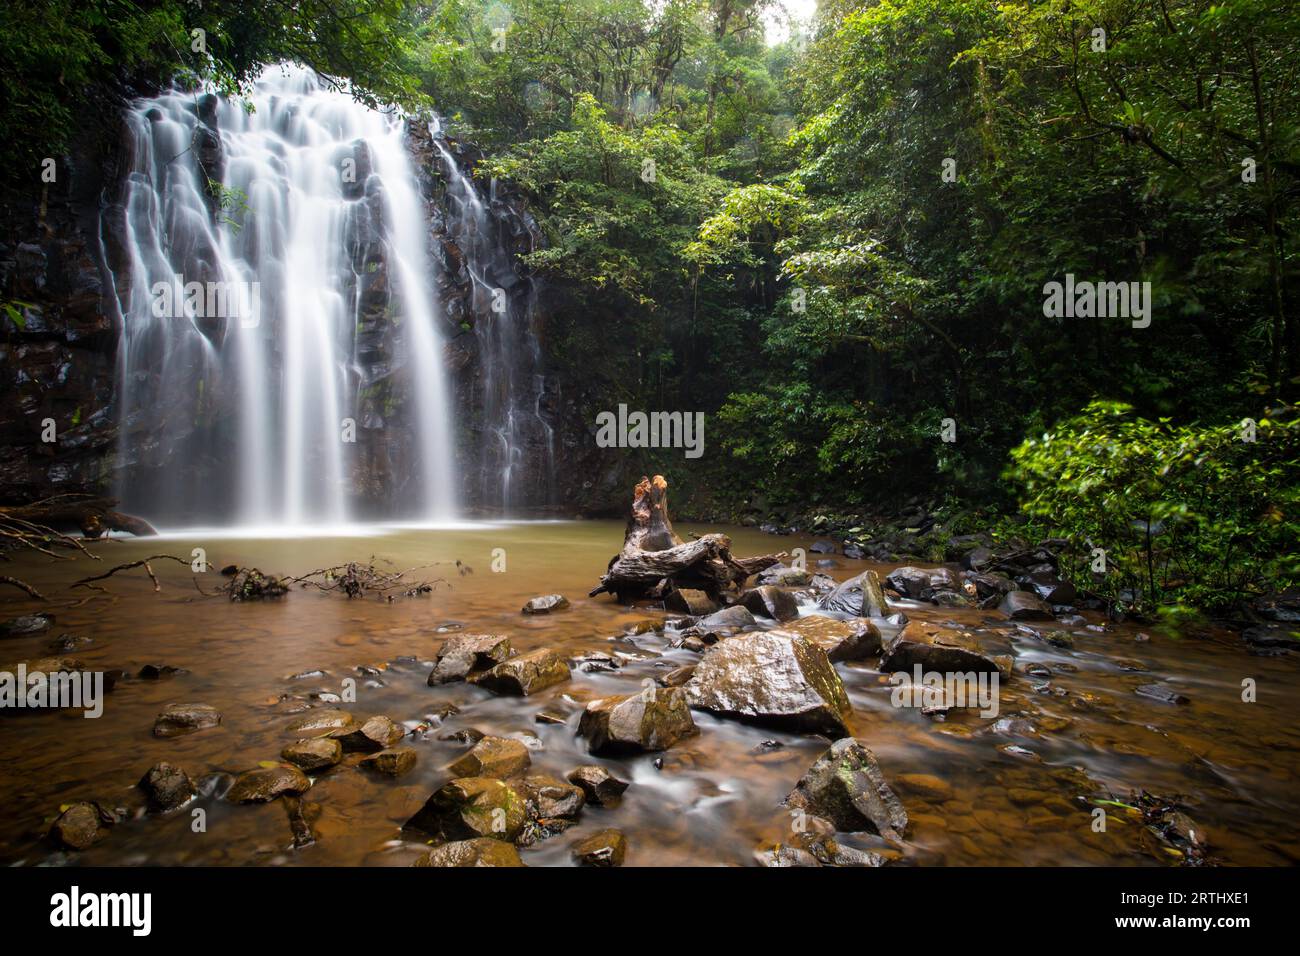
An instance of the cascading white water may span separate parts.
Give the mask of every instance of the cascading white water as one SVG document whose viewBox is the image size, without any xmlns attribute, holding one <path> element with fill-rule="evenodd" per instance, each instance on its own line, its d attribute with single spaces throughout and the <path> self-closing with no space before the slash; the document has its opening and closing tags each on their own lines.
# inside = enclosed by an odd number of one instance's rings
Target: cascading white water
<svg viewBox="0 0 1300 956">
<path fill-rule="evenodd" d="M 549 504 L 549 485 L 554 462 L 555 433 L 541 410 L 544 387 L 541 344 L 533 329 L 534 287 L 530 279 L 524 295 L 508 294 L 502 283 L 515 283 L 515 262 L 497 233 L 490 210 L 496 202 L 495 181 L 487 198 L 455 161 L 436 118 L 430 125 L 431 139 L 442 160 L 448 198 L 448 233 L 463 255 L 472 288 L 472 308 L 475 316 L 474 333 L 479 343 L 481 371 L 481 410 L 484 432 L 480 442 L 478 467 L 481 503 L 508 514 L 521 504 L 536 506 Z M 523 475 L 529 445 L 537 449 L 542 459 L 535 462 L 538 474 Z"/>
<path fill-rule="evenodd" d="M 363 385 L 358 349 L 365 292 L 381 281 L 383 319 L 392 332 L 397 389 L 411 433 L 409 451 L 400 457 L 397 517 L 442 522 L 456 515 L 456 486 L 447 391 L 421 195 L 406 147 L 404 119 L 367 108 L 298 67 L 268 69 L 244 100 L 176 91 L 140 102 L 128 115 L 132 163 L 125 189 L 122 252 L 130 265 L 117 278 L 123 326 L 119 371 L 121 488 L 125 505 L 143 514 L 222 523 L 299 525 L 344 522 L 354 517 L 355 481 Z"/>
</svg>

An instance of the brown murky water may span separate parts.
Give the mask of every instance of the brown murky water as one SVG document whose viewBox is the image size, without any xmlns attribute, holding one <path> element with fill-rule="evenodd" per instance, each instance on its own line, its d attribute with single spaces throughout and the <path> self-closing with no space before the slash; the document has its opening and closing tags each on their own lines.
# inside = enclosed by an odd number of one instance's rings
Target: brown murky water
<svg viewBox="0 0 1300 956">
<path fill-rule="evenodd" d="M 103 717 L 90 721 L 73 712 L 17 713 L 0 718 L 0 863 L 407 865 L 422 845 L 403 841 L 400 826 L 449 775 L 443 769 L 466 747 L 437 737 L 464 728 L 526 739 L 535 771 L 563 775 L 579 763 L 601 763 L 632 784 L 618 809 L 586 808 L 577 827 L 521 852 L 526 864 L 570 864 L 569 844 L 598 828 L 617 827 L 628 835 L 628 865 L 750 865 L 757 847 L 789 839 L 790 818 L 779 802 L 829 742 L 822 738 L 774 731 L 695 713 L 700 730 L 661 758 L 593 759 L 573 731 L 584 700 L 636 690 L 646 677 L 698 659 L 654 634 L 623 638 L 628 623 L 664 615 L 585 596 L 622 540 L 621 523 L 556 521 L 283 540 L 192 534 L 155 541 L 116 541 L 92 545 L 104 562 L 23 560 L 5 567 L 57 599 L 55 626 L 42 636 L 0 639 L 0 664 L 48 655 L 50 641 L 64 633 L 93 637 L 93 644 L 71 653 L 92 669 L 136 671 L 148 662 L 188 669 L 170 680 L 123 680 L 107 697 Z M 1184 799 L 1223 864 L 1287 865 L 1299 862 L 1300 734 L 1291 711 L 1300 691 L 1300 660 L 1249 656 L 1229 635 L 1219 640 L 1172 639 L 1128 625 L 1069 629 L 1075 647 L 1057 648 L 1009 626 L 994 613 L 900 604 L 912 620 L 964 629 L 1014 649 L 1017 674 L 1002 685 L 998 719 L 960 710 L 942 722 L 890 704 L 890 687 L 870 663 L 838 665 L 854 707 L 852 731 L 872 748 L 912 817 L 902 861 L 922 865 L 1075 865 L 1168 863 L 1138 823 L 1115 811 L 1097 833 L 1087 798 L 1126 797 L 1137 788 Z M 274 759 L 292 738 L 284 694 L 338 693 L 345 677 L 357 678 L 356 714 L 384 714 L 411 727 L 449 702 L 460 708 L 425 738 L 407 738 L 420 753 L 417 768 L 398 780 L 380 779 L 346 763 L 317 778 L 306 799 L 315 809 L 316 844 L 294 851 L 281 805 L 239 806 L 206 796 L 207 832 L 193 833 L 189 808 L 166 817 L 140 817 L 114 827 L 106 841 L 79 855 L 54 850 L 40 838 L 61 804 L 84 798 L 126 805 L 136 780 L 160 759 L 183 766 L 195 779 L 214 771 L 238 772 Z M 372 555 L 399 568 L 449 562 L 421 574 L 449 581 L 432 595 L 388 603 L 299 590 L 275 602 L 236 604 L 199 595 L 188 569 L 159 562 L 160 594 L 138 570 L 109 581 L 112 596 L 65 590 L 68 583 L 117 563 L 164 551 L 186 558 L 201 546 L 216 567 L 233 563 L 293 574 Z M 573 672 L 573 680 L 530 698 L 503 698 L 467 684 L 425 686 L 432 656 L 448 632 L 457 628 L 509 634 L 518 652 L 551 645 L 570 654 L 623 651 L 629 663 L 613 672 Z M 153 717 L 172 701 L 210 703 L 225 715 L 220 727 L 169 740 L 152 736 Z M 740 555 L 807 546 L 810 540 L 682 524 L 679 533 L 726 530 Z M 570 610 L 528 618 L 518 610 L 531 596 L 558 591 L 570 597 Z M 1133 689 L 1154 679 L 1175 687 L 1191 701 L 1178 707 L 1139 697 Z M 0 619 L 46 609 L 8 593 L 0 606 Z M 845 579 L 869 565 L 840 558 L 831 575 Z M 862 833 L 841 842 L 881 851 L 884 841 Z M 566 724 L 537 723 L 543 709 L 569 714 Z M 1245 678 L 1257 682 L 1257 702 L 1241 701 Z M 359 664 L 385 668 L 376 681 L 358 675 Z M 505 549 L 505 573 L 490 570 L 496 548 Z M 209 591 L 221 581 L 215 572 L 196 577 Z M 292 681 L 290 675 L 318 669 L 327 676 Z M 1030 664 L 1046 664 L 1051 676 L 1028 676 Z M 475 570 L 462 576 L 449 564 L 459 559 Z"/>
</svg>

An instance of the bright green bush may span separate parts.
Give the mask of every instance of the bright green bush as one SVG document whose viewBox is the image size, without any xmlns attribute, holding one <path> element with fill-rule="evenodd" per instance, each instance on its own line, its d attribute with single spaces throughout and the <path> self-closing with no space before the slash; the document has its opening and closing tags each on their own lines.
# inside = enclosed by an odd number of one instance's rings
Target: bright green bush
<svg viewBox="0 0 1300 956">
<path fill-rule="evenodd" d="M 1008 474 L 1024 491 L 1022 507 L 1040 530 L 1069 540 L 1075 581 L 1104 595 L 1149 610 L 1174 603 L 1220 610 L 1251 594 L 1295 585 L 1300 578 L 1300 419 L 1293 409 L 1258 422 L 1252 442 L 1247 423 L 1177 425 L 1166 419 L 1149 421 L 1135 416 L 1130 405 L 1095 401 L 1076 417 L 1014 449 Z M 1105 549 L 1105 574 L 1093 571 L 1094 548 Z"/>
</svg>

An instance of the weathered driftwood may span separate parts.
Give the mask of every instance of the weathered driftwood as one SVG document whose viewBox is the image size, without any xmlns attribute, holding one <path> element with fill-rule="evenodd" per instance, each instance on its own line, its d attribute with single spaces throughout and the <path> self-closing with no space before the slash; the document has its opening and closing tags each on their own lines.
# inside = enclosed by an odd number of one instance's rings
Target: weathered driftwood
<svg viewBox="0 0 1300 956">
<path fill-rule="evenodd" d="M 145 520 L 116 510 L 117 500 L 110 498 L 71 494 L 64 494 L 25 505 L 0 507 L 0 520 L 38 525 L 60 532 L 80 532 L 88 538 L 97 538 L 109 531 L 125 532 L 138 536 L 155 536 L 157 531 Z"/>
<path fill-rule="evenodd" d="M 624 600 L 662 595 L 675 587 L 703 590 L 716 600 L 726 593 L 737 591 L 750 576 L 778 562 L 784 555 L 768 555 L 737 560 L 730 554 L 731 539 L 722 533 L 709 534 L 684 544 L 673 530 L 668 514 L 666 496 L 667 482 L 661 475 L 652 479 L 643 478 L 636 488 L 622 551 L 612 559 L 599 585 L 590 592 L 590 597 L 609 592 Z"/>
</svg>

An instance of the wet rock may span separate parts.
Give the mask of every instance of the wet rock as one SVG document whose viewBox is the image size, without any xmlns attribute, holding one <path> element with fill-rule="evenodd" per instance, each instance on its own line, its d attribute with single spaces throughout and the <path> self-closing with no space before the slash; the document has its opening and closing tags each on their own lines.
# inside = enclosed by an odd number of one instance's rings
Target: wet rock
<svg viewBox="0 0 1300 956">
<path fill-rule="evenodd" d="M 165 813 L 182 806 L 198 793 L 194 784 L 184 770 L 166 762 L 159 762 L 147 772 L 136 785 L 145 793 L 150 810 L 160 813 Z"/>
<path fill-rule="evenodd" d="M 575 843 L 572 849 L 572 856 L 580 865 L 598 867 L 616 867 L 622 865 L 626 852 L 626 837 L 617 829 L 603 829 Z"/>
<path fill-rule="evenodd" d="M 834 839 L 835 827 L 829 821 L 812 815 L 805 817 L 803 831 L 795 833 L 791 840 L 792 848 L 808 852 L 820 865 L 840 867 L 879 867 L 884 865 L 885 859 L 881 855 L 842 845 Z"/>
<path fill-rule="evenodd" d="M 478 740 L 470 751 L 459 758 L 448 767 L 448 771 L 458 777 L 486 777 L 503 778 L 522 773 L 531 765 L 531 758 L 527 747 L 521 741 L 495 736 L 485 736 Z"/>
<path fill-rule="evenodd" d="M 718 610 L 718 605 L 703 591 L 692 589 L 674 589 L 665 596 L 664 601 L 665 610 L 699 617 L 711 614 Z"/>
<path fill-rule="evenodd" d="M 527 819 L 527 808 L 524 799 L 511 787 L 499 780 L 485 777 L 454 778 L 433 794 L 421 809 L 408 821 L 407 826 L 450 840 L 463 840 L 484 837 L 513 842 L 520 833 Z"/>
<path fill-rule="evenodd" d="M 1000 660 L 979 650 L 977 642 L 954 632 L 927 633 L 913 624 L 904 629 L 885 649 L 879 665 L 882 673 L 913 672 L 918 664 L 924 672 L 949 673 L 997 673 L 1010 676 L 1011 660 Z"/>
<path fill-rule="evenodd" d="M 668 687 L 678 687 L 682 686 L 690 679 L 694 672 L 696 665 L 691 664 L 675 668 L 657 679 L 657 681 L 661 686 Z"/>
<path fill-rule="evenodd" d="M 784 587 L 804 587 L 811 583 L 813 575 L 805 569 L 792 567 L 778 563 L 766 569 L 757 576 L 756 581 L 759 586 L 773 585 Z"/>
<path fill-rule="evenodd" d="M 698 620 L 692 628 L 700 633 L 727 634 L 742 630 L 754 628 L 757 623 L 754 617 L 746 607 L 740 606 L 732 606 L 708 615 Z"/>
<path fill-rule="evenodd" d="M 71 805 L 62 811 L 51 826 L 50 836 L 63 847 L 75 850 L 84 850 L 105 838 L 108 834 L 108 829 L 117 822 L 116 816 L 110 811 L 95 802 L 79 802 Z"/>
<path fill-rule="evenodd" d="M 1055 620 L 1050 606 L 1034 594 L 1028 591 L 1020 590 L 1012 590 L 1005 595 L 999 608 L 1010 620 Z"/>
<path fill-rule="evenodd" d="M 345 752 L 373 753 L 393 746 L 405 736 L 405 730 L 387 717 L 380 714 L 369 718 L 359 726 L 342 728 L 329 735 L 338 741 Z"/>
<path fill-rule="evenodd" d="M 336 765 L 343 759 L 343 749 L 339 741 L 328 737 L 319 737 L 300 740 L 284 748 L 280 755 L 282 759 L 296 766 L 304 772 L 311 773 L 323 770 Z"/>
<path fill-rule="evenodd" d="M 360 766 L 373 772 L 394 777 L 402 775 L 414 768 L 417 760 L 417 754 L 414 748 L 407 746 L 401 746 L 393 748 L 382 750 L 364 757 L 360 762 Z"/>
<path fill-rule="evenodd" d="M 864 617 L 884 617 L 890 613 L 878 576 L 875 571 L 869 570 L 840 584 L 821 599 L 818 606 L 822 609 Z"/>
<path fill-rule="evenodd" d="M 571 605 L 566 597 L 560 594 L 551 594 L 532 598 L 521 609 L 523 614 L 544 614 L 567 608 Z"/>
<path fill-rule="evenodd" d="M 975 585 L 977 597 L 982 600 L 997 598 L 999 600 L 1008 593 L 1017 589 L 1015 582 L 1005 575 L 997 572 L 970 573 L 966 578 L 967 582 Z"/>
<path fill-rule="evenodd" d="M 1030 585 L 1039 598 L 1050 605 L 1071 605 L 1077 597 L 1077 591 L 1071 583 L 1062 581 L 1053 577 L 1047 580 L 1039 581 L 1031 581 Z"/>
<path fill-rule="evenodd" d="M 142 666 L 137 675 L 140 679 L 153 680 L 164 679 L 189 673 L 187 669 L 164 664 L 155 664 L 151 663 Z"/>
<path fill-rule="evenodd" d="M 1300 650 L 1300 639 L 1296 636 L 1300 628 L 1293 623 L 1268 623 L 1253 626 L 1244 630 L 1242 636 L 1246 643 L 1254 647 L 1265 648 L 1284 648 L 1294 650 Z"/>
<path fill-rule="evenodd" d="M 754 855 L 755 861 L 758 865 L 771 868 L 807 867 L 820 867 L 820 863 L 812 853 L 802 848 L 783 844 L 774 847 L 756 850 Z"/>
<path fill-rule="evenodd" d="M 810 552 L 816 554 L 836 554 L 839 550 L 834 541 L 820 539 L 813 542 L 809 549 Z"/>
<path fill-rule="evenodd" d="M 269 802 L 284 794 L 301 794 L 310 788 L 311 783 L 308 777 L 295 767 L 285 766 L 260 768 L 239 774 L 226 794 L 226 799 L 231 802 L 244 804 Z"/>
<path fill-rule="evenodd" d="M 1139 696 L 1169 704 L 1182 705 L 1189 703 L 1189 699 L 1172 688 L 1161 684 L 1146 684 L 1137 687 L 1134 692 Z"/>
<path fill-rule="evenodd" d="M 20 637 L 37 635 L 47 631 L 52 625 L 54 621 L 52 616 L 44 614 L 35 614 L 17 617 L 0 623 L 0 638 Z"/>
<path fill-rule="evenodd" d="M 588 803 L 611 808 L 618 806 L 624 793 L 630 784 L 615 777 L 604 768 L 597 765 L 583 765 L 576 768 L 567 775 L 567 780 L 582 789 Z"/>
<path fill-rule="evenodd" d="M 665 750 L 684 737 L 695 732 L 696 728 L 690 713 L 685 690 L 678 688 L 652 688 L 635 695 L 604 698 L 589 702 L 580 718 L 578 734 L 587 738 L 590 751 L 596 753 L 656 752 Z"/>
<path fill-rule="evenodd" d="M 546 774 L 527 775 L 516 787 L 525 799 L 530 817 L 537 819 L 564 818 L 576 817 L 586 803 L 586 797 L 582 788 L 574 784 Z"/>
<path fill-rule="evenodd" d="M 570 670 L 567 662 L 563 656 L 551 649 L 540 649 L 507 660 L 479 674 L 471 675 L 470 682 L 482 686 L 499 694 L 527 696 L 568 680 L 570 676 Z"/>
<path fill-rule="evenodd" d="M 428 678 L 428 685 L 433 686 L 466 679 L 474 671 L 486 670 L 510 658 L 514 654 L 509 638 L 503 635 L 479 634 L 461 634 L 453 637 L 444 642 L 437 654 L 435 666 Z"/>
<path fill-rule="evenodd" d="M 781 622 L 793 620 L 799 616 L 798 606 L 796 601 L 790 593 L 778 587 L 764 584 L 749 591 L 743 597 L 743 606 L 755 615 Z"/>
<path fill-rule="evenodd" d="M 820 615 L 807 615 L 783 625 L 781 630 L 797 634 L 821 648 L 832 662 L 841 661 L 861 660 L 879 654 L 882 648 L 882 638 L 879 630 L 873 622 L 865 618 L 844 621 Z"/>
<path fill-rule="evenodd" d="M 319 811 L 319 806 L 306 804 L 297 794 L 284 793 L 280 801 L 284 809 L 289 823 L 293 846 L 300 849 L 315 844 L 315 836 L 310 823 L 308 810 Z"/>
<path fill-rule="evenodd" d="M 955 574 L 946 568 L 925 569 L 913 566 L 904 566 L 894 570 L 886 578 L 886 584 L 893 590 L 905 598 L 928 601 L 936 591 L 954 591 L 960 589 L 960 583 Z"/>
<path fill-rule="evenodd" d="M 204 704 L 172 704 L 156 718 L 152 734 L 158 737 L 170 738 L 189 734 L 219 725 L 222 719 L 221 713 L 211 706 Z"/>
<path fill-rule="evenodd" d="M 860 740 L 846 737 L 833 744 L 809 769 L 786 799 L 786 805 L 825 818 L 841 831 L 869 830 L 896 841 L 906 830 L 908 822 L 906 811 L 887 783 L 872 752 Z"/>
<path fill-rule="evenodd" d="M 77 635 L 66 633 L 61 635 L 48 645 L 49 649 L 56 654 L 66 654 L 78 650 L 95 643 L 94 639 L 88 636 Z"/>
<path fill-rule="evenodd" d="M 823 650 L 797 634 L 774 631 L 743 634 L 713 646 L 704 655 L 685 689 L 691 706 L 782 728 L 824 733 L 836 737 L 847 734 L 846 720 L 852 709 L 839 676 Z"/>
<path fill-rule="evenodd" d="M 481 837 L 447 843 L 435 848 L 414 863 L 414 867 L 520 867 L 524 865 L 515 846 L 497 839 Z"/>
<path fill-rule="evenodd" d="M 315 733 L 323 736 L 354 727 L 355 719 L 350 713 L 338 710 L 316 710 L 292 723 L 286 728 L 289 732 L 301 734 L 310 734 Z"/>
</svg>

